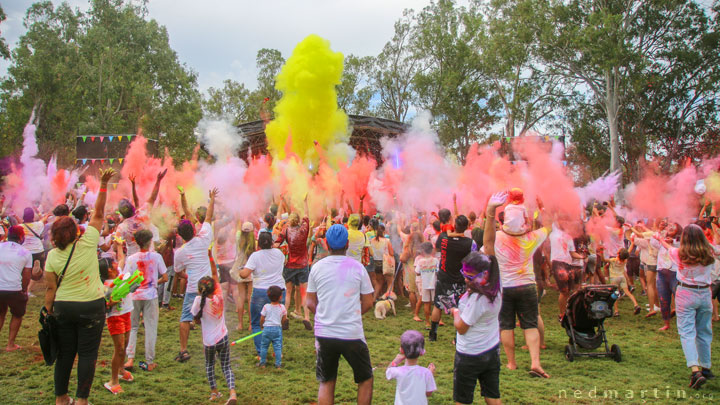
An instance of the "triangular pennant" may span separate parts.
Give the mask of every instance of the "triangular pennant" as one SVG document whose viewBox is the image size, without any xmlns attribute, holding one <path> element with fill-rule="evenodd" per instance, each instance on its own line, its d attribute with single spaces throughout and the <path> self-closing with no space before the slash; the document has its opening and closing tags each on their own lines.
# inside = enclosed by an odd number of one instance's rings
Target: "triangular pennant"
<svg viewBox="0 0 720 405">
<path fill-rule="evenodd" d="M 94 142 L 95 141 L 95 137 L 93 136 L 91 136 L 91 141 Z"/>
<path fill-rule="evenodd" d="M 103 163 L 105 162 L 105 159 L 100 159 L 100 162 Z"/>
<path fill-rule="evenodd" d="M 114 136 L 109 136 L 109 142 L 112 142 L 114 138 Z"/>
<path fill-rule="evenodd" d="M 91 163 L 94 164 L 96 161 L 96 159 L 91 159 Z"/>
<path fill-rule="evenodd" d="M 83 136 L 81 137 L 83 140 L 83 142 L 86 142 L 87 136 Z"/>
<path fill-rule="evenodd" d="M 83 166 L 84 165 L 85 165 L 87 161 L 87 159 L 82 159 Z"/>
<path fill-rule="evenodd" d="M 103 142 L 104 138 L 104 136 L 100 136 L 99 139 L 100 137 L 100 142 Z"/>
<path fill-rule="evenodd" d="M 111 163 L 112 165 L 115 159 L 113 158 L 109 158 L 110 165 Z"/>
<path fill-rule="evenodd" d="M 113 183 L 115 184 L 112 184 L 114 190 L 115 189 L 116 189 L 118 184 L 117 183 Z"/>
<path fill-rule="evenodd" d="M 120 164 L 122 164 L 123 160 L 123 158 L 120 158 L 118 159 Z"/>
</svg>

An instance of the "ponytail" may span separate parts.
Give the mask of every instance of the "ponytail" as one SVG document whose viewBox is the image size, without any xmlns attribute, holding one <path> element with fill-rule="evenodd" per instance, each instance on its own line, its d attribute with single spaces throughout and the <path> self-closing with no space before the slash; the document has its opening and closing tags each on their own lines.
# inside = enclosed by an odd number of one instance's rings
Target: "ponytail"
<svg viewBox="0 0 720 405">
<path fill-rule="evenodd" d="M 216 288 L 215 281 L 213 278 L 207 276 L 202 278 L 198 282 L 198 292 L 201 297 L 200 308 L 194 319 L 196 323 L 199 323 L 202 317 L 207 297 L 213 294 Z"/>
</svg>

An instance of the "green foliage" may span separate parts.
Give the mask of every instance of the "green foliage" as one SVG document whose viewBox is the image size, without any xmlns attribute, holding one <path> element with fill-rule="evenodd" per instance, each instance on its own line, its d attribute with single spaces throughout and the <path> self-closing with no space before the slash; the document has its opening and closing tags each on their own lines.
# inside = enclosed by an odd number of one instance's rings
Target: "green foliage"
<svg viewBox="0 0 720 405">
<path fill-rule="evenodd" d="M 136 132 L 141 128 L 146 135 L 160 138 L 161 147 L 167 147 L 174 158 L 188 159 L 194 145 L 193 130 L 201 115 L 200 100 L 195 73 L 178 61 L 177 54 L 170 48 L 166 29 L 153 20 L 148 20 L 145 5 L 121 0 L 93 0 L 87 14 L 73 11 L 65 2 L 56 8 L 49 1 L 33 4 L 26 14 L 25 25 L 28 29 L 14 50 L 7 78 L 2 85 L 3 129 L 18 140 L 31 109 L 36 109 L 41 157 L 58 152 L 61 164 L 73 163 L 75 135 Z"/>
<path fill-rule="evenodd" d="M 6 60 L 10 58 L 10 51 L 5 39 L 1 36 L 0 37 L 0 57 Z M 0 7 L 0 24 L 5 21 L 7 17 L 1 5 Z"/>
<path fill-rule="evenodd" d="M 343 72 L 340 85 L 337 86 L 338 106 L 348 114 L 366 115 L 370 114 L 370 102 L 374 92 L 371 86 L 370 80 L 370 76 L 374 62 L 374 57 L 360 57 L 350 54 L 345 57 L 344 61 Z"/>
</svg>

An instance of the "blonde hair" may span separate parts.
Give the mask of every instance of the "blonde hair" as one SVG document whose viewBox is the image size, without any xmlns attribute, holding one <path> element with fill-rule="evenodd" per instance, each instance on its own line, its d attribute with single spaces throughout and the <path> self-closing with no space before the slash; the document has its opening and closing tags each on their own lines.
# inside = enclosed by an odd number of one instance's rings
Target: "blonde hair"
<svg viewBox="0 0 720 405">
<path fill-rule="evenodd" d="M 240 236 L 238 240 L 238 250 L 244 253 L 247 258 L 256 250 L 256 243 L 254 235 L 252 231 L 247 232 L 241 231 Z"/>
<path fill-rule="evenodd" d="M 714 263 L 714 259 L 713 250 L 704 233 L 700 227 L 692 223 L 684 229 L 681 237 L 680 246 L 678 253 L 681 261 L 684 265 L 698 265 L 707 266 Z"/>
</svg>

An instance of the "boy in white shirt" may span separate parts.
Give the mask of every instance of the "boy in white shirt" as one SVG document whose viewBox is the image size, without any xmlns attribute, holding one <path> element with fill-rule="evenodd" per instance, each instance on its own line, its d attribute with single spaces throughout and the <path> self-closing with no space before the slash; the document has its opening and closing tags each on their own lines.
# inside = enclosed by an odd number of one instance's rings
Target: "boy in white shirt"
<svg viewBox="0 0 720 405">
<path fill-rule="evenodd" d="M 266 362 L 268 349 L 271 343 L 275 354 L 275 367 L 280 369 L 281 365 L 283 339 L 282 332 L 282 326 L 288 324 L 287 311 L 284 305 L 280 301 L 282 297 L 283 290 L 277 286 L 271 286 L 267 291 L 268 298 L 270 299 L 270 303 L 264 305 L 261 311 L 261 316 L 260 323 L 263 330 L 260 348 L 260 359 L 258 366 L 264 369 Z"/>
<path fill-rule="evenodd" d="M 424 337 L 420 332 L 413 330 L 407 330 L 401 335 L 400 352 L 388 366 L 386 370 L 386 377 L 388 380 L 397 379 L 397 384 L 395 398 L 395 405 L 411 404 L 414 405 L 422 405 L 428 403 L 427 399 L 436 389 L 434 377 L 435 368 L 434 364 L 430 363 L 427 368 L 418 365 L 418 358 L 425 353 L 424 346 Z M 398 365 L 404 360 L 404 366 Z"/>
<path fill-rule="evenodd" d="M 433 245 L 429 242 L 424 242 L 419 246 L 420 255 L 414 259 L 415 268 L 415 272 L 419 277 L 416 278 L 417 287 L 421 294 L 421 299 L 424 311 L 426 328 L 431 326 L 430 322 L 431 306 L 434 300 L 435 294 L 436 275 L 438 267 L 439 261 L 433 254 Z"/>
</svg>

